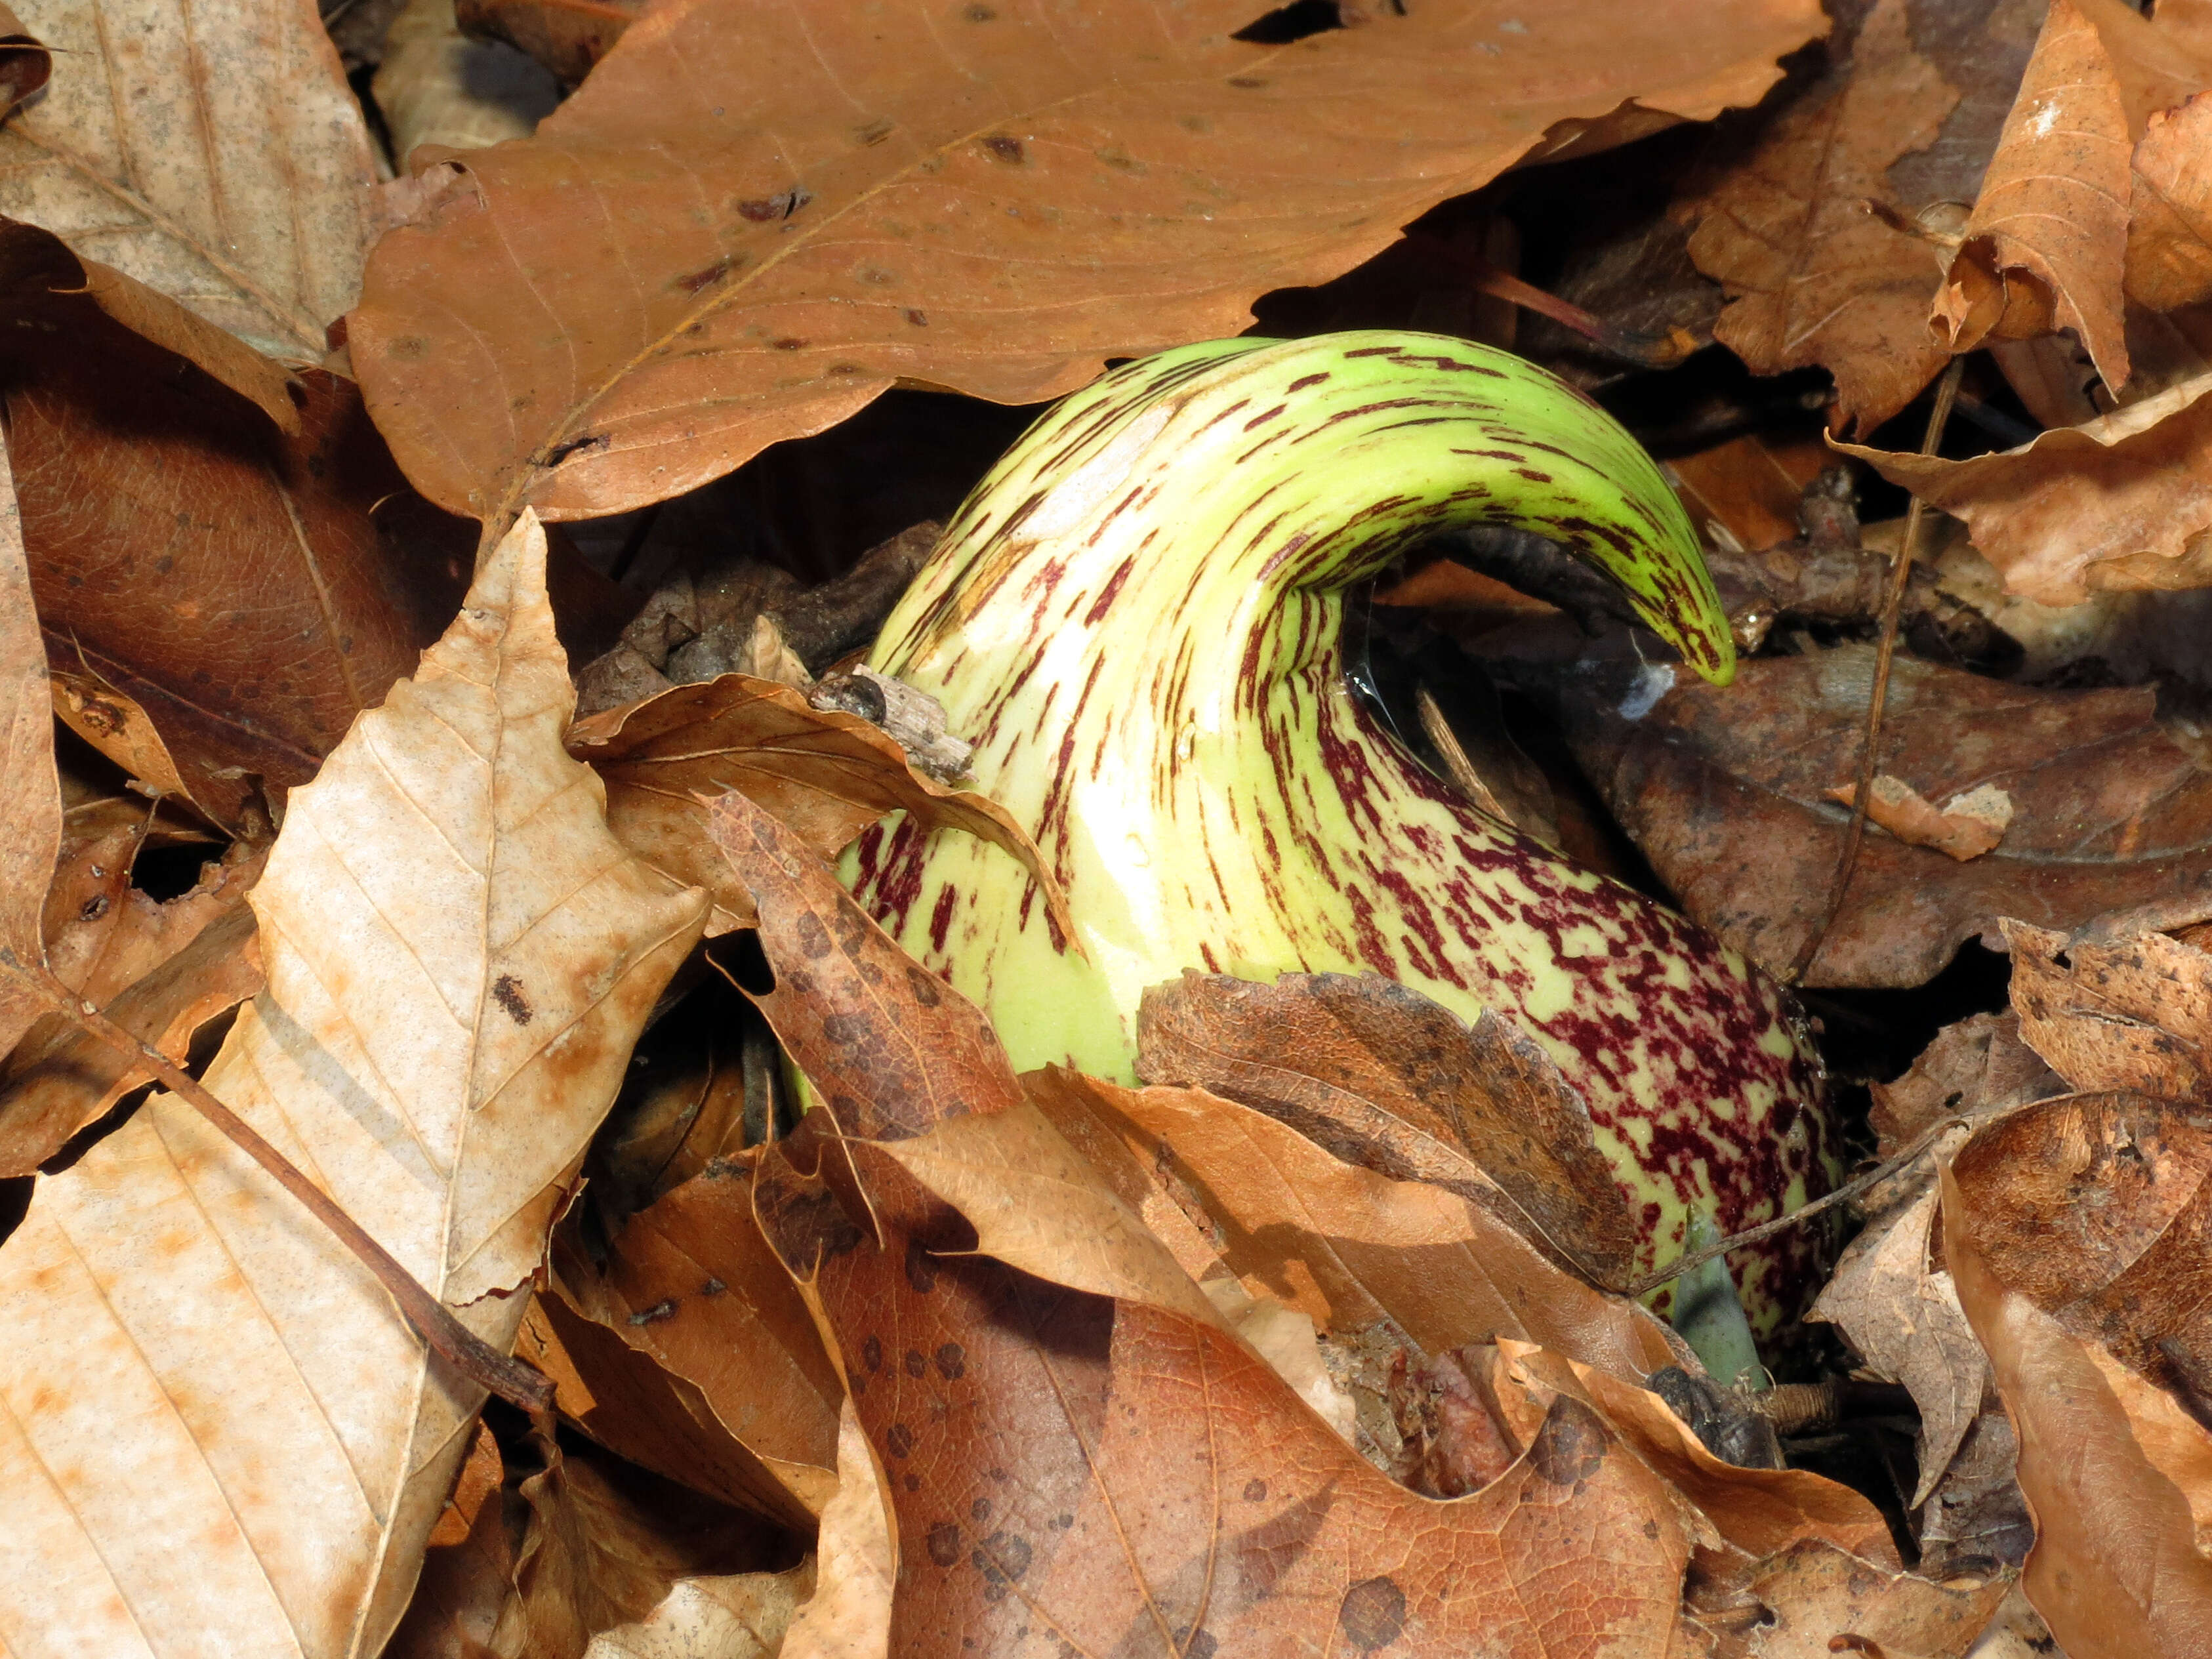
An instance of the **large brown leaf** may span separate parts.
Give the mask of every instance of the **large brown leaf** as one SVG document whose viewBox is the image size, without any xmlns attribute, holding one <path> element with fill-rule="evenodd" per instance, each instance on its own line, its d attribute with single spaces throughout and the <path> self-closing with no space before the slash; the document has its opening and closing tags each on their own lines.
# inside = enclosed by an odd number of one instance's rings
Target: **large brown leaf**
<svg viewBox="0 0 2212 1659">
<path fill-rule="evenodd" d="M 2212 863 L 2212 773 L 2156 720 L 2156 698 L 2148 688 L 2061 691 L 2014 685 L 1900 656 L 1891 680 L 1881 766 L 1937 802 L 1987 782 L 2008 793 L 2016 812 L 1996 850 L 1966 863 L 1869 831 L 1847 897 L 1806 976 L 1811 985 L 1912 987 L 1931 979 L 1966 939 L 1994 931 L 2004 915 L 2069 930 L 2106 911 L 2187 894 Z M 1823 915 L 1849 813 L 1826 793 L 1856 768 L 1870 682 L 1872 648 L 1849 645 L 1808 656 L 1747 661 L 1729 689 L 1680 684 L 1639 720 L 1622 713 L 1637 668 L 1633 663 L 1541 681 L 1559 699 L 1577 758 L 1688 913 L 1770 971 L 1786 970 Z"/>
<path fill-rule="evenodd" d="M 312 0 L 187 3 L 166 0 L 21 0 L 21 21 L 55 53 L 55 70 L 40 101 L 12 115 L 0 135 L 0 212 L 68 237 L 74 250 L 168 295 L 262 351 L 297 362 L 320 362 L 326 326 L 352 304 L 372 229 L 370 191 L 375 179 L 366 124 Z"/>
<path fill-rule="evenodd" d="M 981 794 L 946 788 L 915 771 L 896 742 L 857 714 L 815 708 L 793 687 L 733 672 L 673 690 L 579 720 L 568 737 L 571 753 L 595 766 L 608 787 L 609 823 L 628 846 L 678 884 L 705 886 L 716 898 L 716 930 L 752 921 L 752 900 L 706 833 L 704 799 L 734 788 L 778 815 L 819 855 L 833 859 L 860 831 L 890 812 L 904 811 L 931 829 L 960 829 L 990 841 L 1024 866 L 1072 938 L 1061 890 L 1028 835 L 1004 808 Z"/>
<path fill-rule="evenodd" d="M 699 934 L 708 900 L 695 890 L 672 897 L 606 831 L 597 781 L 560 747 L 573 696 L 544 591 L 543 532 L 526 519 L 489 561 L 448 634 L 295 796 L 253 900 L 269 988 L 243 1012 L 204 1081 L 482 1336 L 511 1345 L 549 1227 L 657 995 Z M 15 1497 L 0 1516 L 13 1574 L 6 1635 L 10 1647 L 113 1655 L 286 1652 L 320 1658 L 374 1653 L 400 1614 L 481 1395 L 427 1352 L 357 1258 L 187 1107 L 161 1095 L 63 1175 L 40 1178 L 27 1220 L 0 1251 L 0 1306 L 12 1339 L 0 1353 L 0 1480 Z"/>
<path fill-rule="evenodd" d="M 532 141 L 460 158 L 421 216 L 378 244 L 349 339 L 374 412 L 416 487 L 448 509 L 495 518 L 526 501 L 550 518 L 593 517 L 673 495 L 729 471 L 771 442 L 832 425 L 903 378 L 1013 403 L 1064 393 L 1093 377 L 1105 359 L 1242 329 L 1259 293 L 1331 277 L 1383 247 L 1409 218 L 1496 175 L 1561 124 L 1604 118 L 1626 101 L 1693 118 L 1755 100 L 1775 77 L 1774 58 L 1825 27 L 1807 0 L 1717 0 L 1689 14 L 1597 3 L 1540 7 L 1510 19 L 1470 0 L 1364 10 L 1359 25 L 1275 48 L 1231 38 L 1255 15 L 1251 0 L 1205 0 L 1171 13 L 1070 10 L 1030 0 L 795 15 L 750 0 L 690 0 L 641 18 Z"/>
<path fill-rule="evenodd" d="M 2036 1516 L 2037 1538 L 2023 1579 L 2030 1600 L 2074 1659 L 2112 1659 L 2198 1650 L 2212 1617 L 2212 1435 L 2204 1425 L 2203 1380 L 2212 1349 L 2206 1267 L 2212 1203 L 2212 1138 L 2185 1110 L 2136 1095 L 2075 1095 L 2025 1109 L 1984 1128 L 1943 1174 L 1944 1241 L 1962 1305 L 1985 1350 L 2020 1439 L 2019 1481 Z"/>
<path fill-rule="evenodd" d="M 59 245 L 34 233 L 0 237 L 0 286 L 21 325 L 0 336 L 0 374 L 35 591 L 53 665 L 110 688 L 150 718 L 192 799 L 218 821 L 234 825 L 258 776 L 274 794 L 309 777 L 360 711 L 375 705 L 445 625 L 466 580 L 472 527 L 431 510 L 406 489 L 349 382 L 315 369 L 301 374 L 297 434 L 276 431 L 261 410 L 107 314 L 82 287 L 82 267 Z"/>
<path fill-rule="evenodd" d="M 1700 270 L 1726 283 L 1733 300 L 1713 331 L 1759 374 L 1821 363 L 1836 376 L 1836 423 L 1840 430 L 1871 430 L 1905 406 L 1941 368 L 1946 356 L 1927 326 L 1927 313 L 1942 273 L 1927 247 L 1868 209 L 1869 200 L 1887 198 L 1886 170 L 1900 157 L 1928 147 L 1959 96 L 1913 46 L 1905 0 L 1881 0 L 1857 33 L 1849 64 L 1784 111 L 1753 154 L 1732 167 L 1697 207 L 1700 217 L 1687 247 Z"/>
<path fill-rule="evenodd" d="M 2201 374 L 2142 400 L 2075 426 L 2047 431 L 2017 448 L 1956 460 L 1838 446 L 1929 503 L 1966 521 L 1975 548 L 2003 574 L 2007 591 L 2053 607 L 2079 605 L 2098 591 L 2186 589 L 2212 585 L 2212 374 Z"/>
</svg>

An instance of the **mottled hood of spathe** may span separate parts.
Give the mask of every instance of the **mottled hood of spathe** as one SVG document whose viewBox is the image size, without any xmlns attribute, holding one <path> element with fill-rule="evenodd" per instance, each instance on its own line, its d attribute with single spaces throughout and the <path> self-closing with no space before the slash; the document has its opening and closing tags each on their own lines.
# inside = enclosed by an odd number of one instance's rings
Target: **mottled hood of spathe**
<svg viewBox="0 0 2212 1659">
<path fill-rule="evenodd" d="M 1689 521 L 1654 464 L 1626 432 L 1580 392 L 1510 355 L 1446 337 L 1364 331 L 1294 342 L 1238 339 L 1188 346 L 1123 366 L 1041 418 L 969 497 L 879 638 L 871 664 L 938 697 L 954 732 L 975 743 L 973 781 L 1025 823 L 1066 889 L 1082 951 L 1063 951 L 1019 866 L 970 838 L 879 825 L 848 857 L 855 891 L 906 946 L 988 1010 L 1018 1066 L 1065 1060 L 1110 1079 L 1134 1077 L 1134 1017 L 1142 992 L 1191 968 L 1267 981 L 1287 971 L 1380 972 L 1471 1018 L 1492 1007 L 1518 1022 L 1578 1086 L 1644 1232 L 1647 1262 L 1671 1260 L 1693 1214 L 1725 1234 L 1802 1203 L 1828 1185 L 1835 1162 L 1819 1068 L 1781 992 L 1697 926 L 1468 807 L 1372 722 L 1345 684 L 1339 646 L 1344 595 L 1425 536 L 1471 524 L 1504 525 L 1547 536 L 1610 578 L 1652 629 L 1709 680 L 1733 675 L 1733 647 Z M 1789 1233 L 1735 1262 L 1754 1326 L 1771 1329 L 1811 1283 L 1818 1243 Z"/>
</svg>

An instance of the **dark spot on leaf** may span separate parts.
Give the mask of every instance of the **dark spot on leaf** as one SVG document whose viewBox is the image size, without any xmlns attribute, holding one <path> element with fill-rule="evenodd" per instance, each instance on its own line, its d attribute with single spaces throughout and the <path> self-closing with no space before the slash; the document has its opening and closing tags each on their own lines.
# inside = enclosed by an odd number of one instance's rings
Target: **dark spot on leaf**
<svg viewBox="0 0 2212 1659">
<path fill-rule="evenodd" d="M 394 340 L 390 348 L 391 356 L 402 361 L 413 361 L 426 356 L 429 349 L 428 341 L 422 337 L 404 336 Z"/>
<path fill-rule="evenodd" d="M 676 277 L 674 285 L 688 294 L 696 295 L 720 280 L 734 267 L 735 262 L 731 257 L 726 256 L 699 271 Z"/>
<path fill-rule="evenodd" d="M 727 1287 L 725 1283 L 716 1277 L 709 1277 L 702 1286 L 700 1294 L 710 1297 L 726 1293 Z"/>
<path fill-rule="evenodd" d="M 830 1095 L 828 1103 L 834 1119 L 842 1125 L 848 1126 L 857 1121 L 864 1109 L 862 1102 L 848 1093 L 839 1092 Z"/>
<path fill-rule="evenodd" d="M 901 1459 L 908 1457 L 911 1453 L 915 1440 L 910 1426 L 902 1423 L 894 1423 L 886 1432 L 885 1441 L 886 1449 L 890 1455 Z"/>
<path fill-rule="evenodd" d="M 981 23 L 995 21 L 999 14 L 992 6 L 982 4 L 973 4 L 966 8 L 963 15 L 970 22 Z"/>
<path fill-rule="evenodd" d="M 802 188 L 795 188 L 769 198 L 744 200 L 736 204 L 736 210 L 741 217 L 754 222 L 771 222 L 784 220 L 814 199 L 812 192 Z"/>
<path fill-rule="evenodd" d="M 675 1298 L 665 1298 L 653 1305 L 629 1316 L 628 1322 L 633 1328 L 641 1328 L 674 1317 L 678 1311 L 678 1304 Z"/>
<path fill-rule="evenodd" d="M 860 1042 L 866 1034 L 866 1023 L 855 1016 L 836 1013 L 824 1015 L 821 1022 L 822 1033 L 827 1040 L 842 1045 L 849 1046 Z"/>
<path fill-rule="evenodd" d="M 1032 1559 L 1032 1548 L 1025 1539 L 1002 1530 L 989 1535 L 971 1555 L 971 1563 L 987 1580 L 987 1598 L 994 1601 L 1002 1598 L 1009 1583 L 1022 1578 Z"/>
<path fill-rule="evenodd" d="M 872 1373 L 879 1373 L 883 1368 L 883 1348 L 879 1336 L 872 1334 L 863 1343 L 861 1350 L 862 1359 L 868 1370 Z"/>
<path fill-rule="evenodd" d="M 918 327 L 928 326 L 926 313 L 920 309 L 909 307 L 904 311 L 905 320 L 911 325 Z"/>
<path fill-rule="evenodd" d="M 908 1238 L 905 1262 L 906 1276 L 909 1284 L 917 1293 L 927 1294 L 934 1289 L 938 1272 L 927 1252 L 917 1242 Z"/>
<path fill-rule="evenodd" d="M 798 351 L 810 343 L 805 338 L 794 337 L 782 337 L 772 342 L 772 349 L 781 351 Z"/>
<path fill-rule="evenodd" d="M 906 1352 L 903 1361 L 904 1369 L 910 1377 L 919 1378 L 925 1375 L 927 1366 L 927 1358 L 920 1350 L 910 1349 Z"/>
<path fill-rule="evenodd" d="M 564 441 L 548 449 L 545 453 L 544 465 L 557 466 L 579 455 L 611 447 L 611 438 L 606 434 L 592 434 Z"/>
<path fill-rule="evenodd" d="M 1264 78 L 1247 76 L 1229 76 L 1227 85 L 1240 89 L 1262 89 L 1267 83 Z"/>
<path fill-rule="evenodd" d="M 1006 134 L 987 136 L 980 141 L 983 149 L 994 160 L 1007 165 L 1023 165 L 1025 161 L 1025 150 L 1022 142 Z"/>
<path fill-rule="evenodd" d="M 495 980 L 492 988 L 494 998 L 504 1012 L 520 1025 L 530 1024 L 534 1011 L 525 995 L 520 981 L 511 974 L 501 974 Z"/>
<path fill-rule="evenodd" d="M 1202 1629 L 1181 1633 L 1177 1646 L 1185 1659 L 1212 1659 L 1218 1648 L 1218 1641 L 1211 1632 Z"/>
<path fill-rule="evenodd" d="M 81 906 L 79 914 L 82 920 L 88 921 L 96 920 L 104 915 L 109 908 L 109 899 L 105 894 L 94 896 L 88 900 Z"/>
<path fill-rule="evenodd" d="M 827 930 L 818 916 L 810 911 L 799 916 L 793 930 L 798 945 L 803 953 L 811 959 L 817 959 L 827 954 L 834 948 Z"/>
<path fill-rule="evenodd" d="M 1255 1478 L 1247 1481 L 1243 1491 L 1243 1496 L 1246 1502 L 1256 1503 L 1265 1501 L 1268 1490 L 1267 1483 L 1263 1479 Z"/>
<path fill-rule="evenodd" d="M 880 118 L 853 129 L 854 142 L 862 147 L 872 147 L 884 141 L 895 129 L 896 124 L 889 118 Z"/>
<path fill-rule="evenodd" d="M 964 1348 L 957 1342 L 949 1341 L 941 1345 L 936 1351 L 935 1358 L 940 1375 L 948 1380 L 958 1379 L 964 1375 Z"/>
<path fill-rule="evenodd" d="M 1588 1478 L 1603 1463 L 1609 1439 L 1605 1426 L 1590 1407 L 1564 1394 L 1554 1401 L 1528 1451 L 1530 1465 L 1540 1478 L 1554 1486 L 1571 1486 Z"/>
<path fill-rule="evenodd" d="M 957 1523 L 946 1521 L 933 1524 L 926 1536 L 926 1549 L 933 1562 L 942 1568 L 950 1568 L 957 1563 L 962 1553 L 960 1530 Z"/>
<path fill-rule="evenodd" d="M 941 996 L 938 981 L 926 969 L 916 964 L 908 963 L 906 969 L 910 990 L 915 1002 L 923 1008 L 933 1008 L 940 1005 Z"/>
<path fill-rule="evenodd" d="M 971 1519 L 980 1524 L 988 1522 L 992 1508 L 991 1500 L 987 1498 L 979 1497 L 972 1501 L 970 1507 Z"/>
<path fill-rule="evenodd" d="M 1371 1652 L 1394 1643 L 1403 1629 L 1407 1604 L 1401 1589 L 1389 1577 L 1375 1577 L 1354 1583 L 1346 1592 L 1340 1607 L 1338 1622 L 1348 1642 L 1361 1651 Z"/>
</svg>

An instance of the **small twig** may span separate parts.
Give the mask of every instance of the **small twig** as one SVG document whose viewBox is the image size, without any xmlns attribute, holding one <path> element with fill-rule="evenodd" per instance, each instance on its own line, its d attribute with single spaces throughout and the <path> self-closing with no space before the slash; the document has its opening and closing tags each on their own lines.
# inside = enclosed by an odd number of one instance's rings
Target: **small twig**
<svg viewBox="0 0 2212 1659">
<path fill-rule="evenodd" d="M 1413 232 L 1406 234 L 1407 243 L 1465 271 L 1480 291 L 1544 317 L 1586 338 L 1606 353 L 1646 368 L 1668 368 L 1681 362 L 1697 349 L 1698 342 L 1679 326 L 1662 335 L 1622 326 L 1500 270 L 1486 259 L 1429 233 Z"/>
<path fill-rule="evenodd" d="M 1926 504 L 1917 493 L 1911 499 L 1901 547 L 1893 562 L 1881 615 L 1881 629 L 1850 820 L 1830 893 L 1818 924 L 1799 951 L 1788 976 L 1792 984 L 1802 981 L 1839 915 L 1855 871 L 1863 837 L 1878 763 L 1887 695 L 1905 593 L 1915 558 Z M 1939 446 L 1962 375 L 1964 357 L 1955 356 L 1938 386 L 1920 453 L 1931 456 Z"/>
<path fill-rule="evenodd" d="M 550 1380 L 523 1361 L 502 1354 L 464 1325 L 349 1215 L 234 1111 L 158 1050 L 107 1018 L 94 1004 L 73 996 L 49 975 L 36 969 L 23 975 L 54 1010 L 112 1048 L 146 1066 L 164 1086 L 195 1108 L 206 1121 L 250 1157 L 311 1212 L 372 1272 L 397 1304 L 403 1316 L 428 1346 L 470 1381 L 535 1414 L 547 1410 L 553 1395 Z"/>
<path fill-rule="evenodd" d="M 1850 1200 L 1885 1181 L 1922 1157 L 1947 1130 L 1973 1121 L 1970 1114 L 1953 1114 L 1936 1121 L 1896 1156 L 1826 1194 L 1777 1218 L 1730 1236 L 1681 1257 L 1663 1268 L 1631 1284 L 1620 1293 L 1638 1299 L 1681 1274 L 1744 1246 L 1761 1241 Z"/>
</svg>

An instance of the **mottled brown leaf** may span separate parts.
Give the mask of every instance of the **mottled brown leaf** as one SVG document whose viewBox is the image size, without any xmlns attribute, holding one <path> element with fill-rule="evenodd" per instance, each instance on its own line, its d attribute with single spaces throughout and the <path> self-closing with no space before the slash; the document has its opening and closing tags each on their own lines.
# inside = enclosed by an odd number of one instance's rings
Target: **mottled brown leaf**
<svg viewBox="0 0 2212 1659">
<path fill-rule="evenodd" d="M 857 905 L 819 857 L 781 819 L 734 791 L 717 798 L 707 811 L 708 830 L 756 901 L 761 943 L 777 981 L 773 993 L 754 999 L 843 1134 L 878 1139 L 912 1135 L 960 1113 L 1003 1110 L 1023 1100 L 1021 1087 L 981 1011 L 907 956 Z"/>
<path fill-rule="evenodd" d="M 12 441 L 0 441 L 0 1054 L 11 1049 L 45 1007 L 21 975 L 43 969 L 42 915 L 62 836 L 63 811 L 53 752 L 53 723 L 47 691 L 45 658 L 26 561 L 21 520 L 10 471 Z"/>
<path fill-rule="evenodd" d="M 1973 1647 L 2012 1583 L 2003 1574 L 1942 1584 L 1865 1559 L 1825 1540 L 1803 1540 L 1754 1566 L 1730 1588 L 1767 1614 L 1748 1626 L 1741 1648 L 1721 1650 L 1744 1659 L 1811 1659 L 1843 1650 L 1882 1656 L 1887 1659 L 1958 1659 Z"/>
<path fill-rule="evenodd" d="M 1859 30 L 1847 64 L 1785 109 L 1752 154 L 1733 166 L 1694 209 L 1699 218 L 1687 246 L 1699 269 L 1725 283 L 1732 298 L 1713 333 L 1762 375 L 1820 363 L 1835 375 L 1838 429 L 1871 430 L 1903 408 L 1942 367 L 1945 354 L 1927 327 L 1927 312 L 1942 275 L 1934 251 L 1868 209 L 1869 199 L 1887 200 L 1887 170 L 1894 161 L 1931 143 L 1959 96 L 1913 46 L 1905 0 L 1881 0 Z"/>
<path fill-rule="evenodd" d="M 2212 954 L 2161 933 L 2144 933 L 2120 944 L 2069 943 L 2067 935 L 2008 920 L 2002 925 L 2014 962 L 2009 991 L 2023 1040 L 2076 1090 L 2131 1090 L 2178 1102 L 2203 1103 L 2212 1085 Z"/>
<path fill-rule="evenodd" d="M 1989 782 L 2010 795 L 2016 814 L 1998 848 L 1965 864 L 1874 831 L 1864 839 L 1848 896 L 1805 977 L 1810 985 L 1912 987 L 1931 979 L 1966 939 L 1993 933 L 2002 915 L 2068 930 L 2106 910 L 2190 893 L 2212 863 L 2212 772 L 2160 724 L 2148 688 L 2060 691 L 2010 684 L 1899 655 L 1891 682 L 1881 766 L 1936 800 Z M 1825 792 L 1856 766 L 1871 680 L 1872 647 L 1850 645 L 1808 655 L 1747 661 L 1729 689 L 1679 684 L 1639 720 L 1621 713 L 1639 671 L 1632 661 L 1541 682 L 1561 711 L 1579 762 L 1686 912 L 1758 963 L 1786 969 L 1824 912 L 1849 814 Z"/>
<path fill-rule="evenodd" d="M 258 349 L 299 363 L 321 361 L 326 326 L 352 305 L 371 231 L 369 190 L 376 181 L 366 123 L 311 0 L 184 5 L 174 0 L 23 0 L 22 23 L 54 52 L 54 75 L 36 105 L 15 112 L 0 135 L 0 211 L 69 237 L 74 249 L 176 301 Z"/>
<path fill-rule="evenodd" d="M 1255 15 L 1248 0 L 1205 0 L 1177 10 L 1069 10 L 1029 0 L 794 15 L 749 0 L 691 0 L 641 19 L 532 141 L 459 159 L 420 216 L 378 244 L 349 339 L 372 407 L 416 484 L 449 510 L 498 517 L 527 500 L 550 518 L 591 517 L 677 495 L 729 471 L 773 441 L 828 427 L 903 379 L 1012 403 L 1046 399 L 1085 383 L 1106 360 L 1244 328 L 1254 295 L 1335 276 L 1387 246 L 1408 219 L 1493 177 L 1566 124 L 1662 112 L 1698 118 L 1756 99 L 1776 76 L 1774 59 L 1825 27 L 1807 0 L 1718 0 L 1687 15 L 1599 4 L 1536 8 L 1509 19 L 1468 0 L 1363 11 L 1359 25 L 1275 47 L 1232 39 Z"/>
<path fill-rule="evenodd" d="M 990 841 L 1024 865 L 1051 907 L 1065 917 L 1065 898 L 1025 830 L 996 803 L 976 793 L 947 788 L 915 770 L 902 748 L 878 727 L 854 714 L 815 708 L 793 687 L 742 674 L 725 674 L 588 717 L 572 727 L 568 740 L 571 753 L 593 765 L 609 786 L 609 822 L 627 845 L 681 885 L 702 885 L 716 896 L 719 926 L 744 925 L 753 917 L 750 896 L 706 833 L 704 797 L 738 790 L 788 824 L 816 854 L 833 859 L 859 832 L 889 812 L 904 811 L 933 829 L 961 829 Z"/>
<path fill-rule="evenodd" d="M 317 369 L 303 373 L 298 435 L 279 433 L 257 408 L 106 315 L 88 295 L 64 291 L 77 264 L 55 243 L 0 237 L 0 288 L 22 325 L 0 335 L 0 373 L 35 592 L 53 666 L 118 691 L 150 720 L 195 804 L 232 826 L 258 777 L 273 794 L 307 780 L 362 710 L 375 706 L 448 620 L 467 578 L 473 532 L 406 492 L 351 383 Z"/>
<path fill-rule="evenodd" d="M 1975 548 L 2004 574 L 2006 590 L 2050 606 L 2076 605 L 2098 591 L 2186 589 L 2212 585 L 2212 374 L 2203 374 L 2081 425 L 2046 431 L 2021 447 L 1957 460 L 1838 446 L 1931 505 L 1966 521 Z"/>
<path fill-rule="evenodd" d="M 1477 1494 L 1444 1504 L 1415 1496 L 1376 1473 L 1228 1333 L 1183 1316 L 1055 1285 L 976 1254 L 939 1254 L 965 1226 L 914 1188 L 880 1148 L 846 1143 L 884 1241 L 878 1244 L 836 1212 L 831 1189 L 776 1152 L 763 1171 L 763 1221 L 821 1306 L 843 1353 L 857 1413 L 884 1474 L 899 1546 L 902 1583 L 892 1608 L 891 1651 L 920 1656 L 1012 1650 L 1023 1631 L 1084 1650 L 1156 1654 L 1458 1650 L 1480 1642 L 1496 1653 L 1568 1659 L 1618 1650 L 1664 1650 L 1689 1547 L 1665 1490 L 1587 1405 L 1563 1399 L 1507 1474 Z"/>
</svg>

